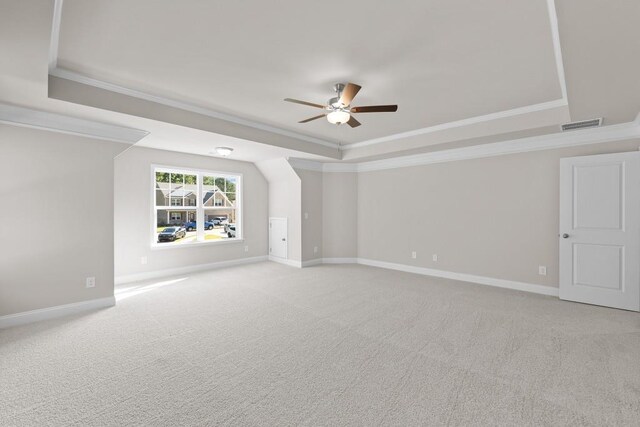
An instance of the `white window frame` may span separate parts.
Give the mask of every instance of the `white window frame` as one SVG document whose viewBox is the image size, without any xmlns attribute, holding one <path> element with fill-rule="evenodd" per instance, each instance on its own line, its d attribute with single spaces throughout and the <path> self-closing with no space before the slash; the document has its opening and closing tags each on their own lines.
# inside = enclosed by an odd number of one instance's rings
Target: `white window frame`
<svg viewBox="0 0 640 427">
<path fill-rule="evenodd" d="M 217 245 L 242 242 L 244 241 L 243 213 L 243 174 L 236 172 L 231 172 L 204 170 L 199 169 L 152 164 L 150 170 L 151 214 L 150 212 L 151 223 L 150 232 L 152 249 L 174 249 L 188 247 L 194 247 L 204 245 Z M 205 208 L 201 198 L 203 185 L 203 176 L 226 176 L 236 178 L 236 198 L 234 207 L 236 214 L 236 237 L 218 240 L 205 240 L 205 234 L 204 223 L 205 211 L 210 210 L 212 207 Z M 166 172 L 179 174 L 196 175 L 197 179 L 197 183 L 196 206 L 156 206 L 156 171 Z M 196 211 L 196 241 L 179 245 L 163 244 L 158 244 L 157 239 L 157 210 L 184 211 Z"/>
</svg>

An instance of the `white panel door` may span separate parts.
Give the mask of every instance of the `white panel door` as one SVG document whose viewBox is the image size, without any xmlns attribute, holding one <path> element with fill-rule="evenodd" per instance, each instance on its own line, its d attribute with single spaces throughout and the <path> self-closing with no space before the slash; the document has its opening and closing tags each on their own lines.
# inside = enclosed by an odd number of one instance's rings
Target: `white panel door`
<svg viewBox="0 0 640 427">
<path fill-rule="evenodd" d="M 269 218 L 269 255 L 280 258 L 287 259 L 287 218 Z"/>
<path fill-rule="evenodd" d="M 560 299 L 631 310 L 640 311 L 640 152 L 632 152 L 560 159 Z"/>
</svg>

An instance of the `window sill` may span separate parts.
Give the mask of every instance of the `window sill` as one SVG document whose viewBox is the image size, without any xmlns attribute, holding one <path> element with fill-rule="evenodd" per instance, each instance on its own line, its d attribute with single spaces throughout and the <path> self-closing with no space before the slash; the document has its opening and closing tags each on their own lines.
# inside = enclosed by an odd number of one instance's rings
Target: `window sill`
<svg viewBox="0 0 640 427">
<path fill-rule="evenodd" d="M 244 242 L 244 238 L 235 238 L 233 239 L 228 239 L 216 241 L 199 241 L 181 244 L 175 244 L 171 243 L 165 244 L 159 244 L 155 242 L 151 244 L 151 250 L 166 250 L 188 248 L 192 248 L 209 246 L 224 245 Z"/>
</svg>

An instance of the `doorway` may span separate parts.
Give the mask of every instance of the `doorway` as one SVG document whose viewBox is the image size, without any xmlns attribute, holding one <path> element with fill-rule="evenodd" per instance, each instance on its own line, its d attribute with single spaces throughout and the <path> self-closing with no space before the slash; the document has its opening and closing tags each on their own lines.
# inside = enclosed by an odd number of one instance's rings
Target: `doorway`
<svg viewBox="0 0 640 427">
<path fill-rule="evenodd" d="M 287 239 L 287 218 L 269 218 L 269 256 L 275 257 L 283 259 L 287 259 L 288 255 L 287 246 L 288 246 Z"/>
<path fill-rule="evenodd" d="M 560 299 L 636 311 L 640 311 L 640 152 L 631 152 L 560 159 L 560 228 L 559 232 L 560 274 Z"/>
</svg>

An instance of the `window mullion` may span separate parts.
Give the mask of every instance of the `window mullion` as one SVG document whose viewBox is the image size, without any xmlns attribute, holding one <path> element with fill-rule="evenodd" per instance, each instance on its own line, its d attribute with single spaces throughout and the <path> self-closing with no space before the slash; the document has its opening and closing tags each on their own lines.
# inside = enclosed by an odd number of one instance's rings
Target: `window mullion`
<svg viewBox="0 0 640 427">
<path fill-rule="evenodd" d="M 196 176 L 197 181 L 196 210 L 196 222 L 197 226 L 196 229 L 197 241 L 205 241 L 204 230 L 204 210 L 202 200 L 202 193 L 203 195 L 202 186 L 202 174 L 198 173 Z"/>
</svg>

